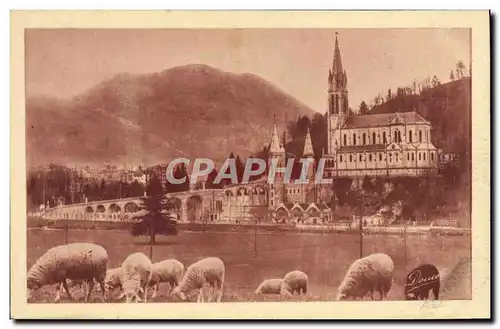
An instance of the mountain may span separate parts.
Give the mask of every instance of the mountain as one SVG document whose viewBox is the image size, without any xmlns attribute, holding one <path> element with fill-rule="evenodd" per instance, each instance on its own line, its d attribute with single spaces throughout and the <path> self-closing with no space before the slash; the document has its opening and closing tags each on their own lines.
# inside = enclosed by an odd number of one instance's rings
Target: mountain
<svg viewBox="0 0 500 329">
<path fill-rule="evenodd" d="M 29 167 L 50 162 L 69 165 L 88 164 L 92 165 L 134 163 L 150 164 L 167 162 L 176 157 L 207 157 L 220 162 L 232 151 L 240 156 L 245 157 L 267 145 L 271 137 L 274 113 L 281 131 L 284 127 L 284 118 L 290 119 L 303 115 L 311 116 L 316 112 L 262 78 L 248 73 L 234 74 L 204 65 L 194 64 L 168 69 L 158 73 L 137 75 L 119 74 L 70 99 L 61 99 L 46 97 L 31 97 L 27 99 L 26 110 L 27 161 Z"/>
</svg>

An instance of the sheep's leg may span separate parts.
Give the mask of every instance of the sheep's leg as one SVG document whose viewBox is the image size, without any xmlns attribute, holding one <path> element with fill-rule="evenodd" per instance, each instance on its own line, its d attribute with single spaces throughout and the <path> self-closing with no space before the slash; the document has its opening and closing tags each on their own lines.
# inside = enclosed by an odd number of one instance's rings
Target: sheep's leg
<svg viewBox="0 0 500 329">
<path fill-rule="evenodd" d="M 173 289 L 174 289 L 176 285 L 174 284 L 176 283 L 169 283 L 168 287 L 167 296 L 172 296 Z"/>
<path fill-rule="evenodd" d="M 153 288 L 153 292 L 151 298 L 155 298 L 157 294 L 159 283 L 158 283 L 154 285 Z"/>
<path fill-rule="evenodd" d="M 99 284 L 100 287 L 102 292 L 102 296 L 105 301 L 107 298 L 106 294 L 104 281 L 100 281 Z"/>
<path fill-rule="evenodd" d="M 216 284 L 217 284 L 215 281 L 214 283 L 210 285 L 210 293 L 209 300 L 207 301 L 211 302 L 216 300 Z"/>
<path fill-rule="evenodd" d="M 61 288 L 63 285 L 62 281 L 61 283 L 57 285 L 56 290 L 56 295 L 54 301 L 55 302 L 59 301 L 60 299 L 60 292 Z"/>
<path fill-rule="evenodd" d="M 148 302 L 147 301 L 148 286 L 146 283 L 143 288 L 144 292 L 144 303 Z"/>
<path fill-rule="evenodd" d="M 91 280 L 89 280 L 87 284 L 88 286 L 88 291 L 85 298 L 85 302 L 86 302 L 90 299 L 93 287 L 94 287 L 94 283 L 93 279 Z"/>
<path fill-rule="evenodd" d="M 73 297 L 68 287 L 66 279 L 63 279 L 62 284 L 62 285 L 64 288 L 67 294 L 69 299 L 73 299 Z"/>
<path fill-rule="evenodd" d="M 198 290 L 197 303 L 201 303 L 201 288 L 199 289 Z"/>
<path fill-rule="evenodd" d="M 218 291 L 217 302 L 221 302 L 223 294 L 223 282 L 221 281 L 219 281 L 218 286 Z"/>
</svg>

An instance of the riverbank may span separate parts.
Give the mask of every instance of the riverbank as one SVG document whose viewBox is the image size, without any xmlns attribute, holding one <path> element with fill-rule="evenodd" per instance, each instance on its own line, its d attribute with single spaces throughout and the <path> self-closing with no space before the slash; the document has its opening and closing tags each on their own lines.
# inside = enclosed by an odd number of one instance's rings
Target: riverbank
<svg viewBox="0 0 500 329">
<path fill-rule="evenodd" d="M 329 225 L 312 225 L 261 223 L 257 225 L 252 223 L 215 222 L 217 223 L 181 223 L 177 224 L 180 231 L 194 232 L 245 232 L 250 231 L 273 232 L 286 232 L 307 233 L 328 234 L 332 233 L 355 234 L 360 234 L 359 229 L 351 227 L 348 223 L 337 223 Z M 133 223 L 127 222 L 93 221 L 83 220 L 53 220 L 28 218 L 27 228 L 36 228 L 82 230 L 130 230 Z M 401 235 L 405 234 L 412 235 L 470 235 L 470 229 L 444 226 L 434 226 L 432 227 L 428 226 L 389 226 L 373 227 L 367 226 L 363 228 L 363 235 Z"/>
</svg>

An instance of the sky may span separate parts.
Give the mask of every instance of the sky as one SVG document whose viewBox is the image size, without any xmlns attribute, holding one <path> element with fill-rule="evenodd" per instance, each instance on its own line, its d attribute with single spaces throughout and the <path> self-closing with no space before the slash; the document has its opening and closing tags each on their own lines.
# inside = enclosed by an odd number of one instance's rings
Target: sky
<svg viewBox="0 0 500 329">
<path fill-rule="evenodd" d="M 363 100 L 370 103 L 377 94 L 386 95 L 388 87 L 394 91 L 399 86 L 408 86 L 415 80 L 420 81 L 429 76 L 437 75 L 443 83 L 449 80 L 449 75 L 458 60 L 462 60 L 468 69 L 470 58 L 469 29 L 206 29 L 27 29 L 25 35 L 26 55 L 26 96 L 43 95 L 67 98 L 78 94 L 95 85 L 120 73 L 153 73 L 177 66 L 192 64 L 204 64 L 235 73 L 253 73 L 269 81 L 318 112 L 324 113 L 327 108 L 327 75 L 332 65 L 335 36 L 337 31 L 343 66 L 347 73 L 350 105 L 355 111 Z"/>
</svg>

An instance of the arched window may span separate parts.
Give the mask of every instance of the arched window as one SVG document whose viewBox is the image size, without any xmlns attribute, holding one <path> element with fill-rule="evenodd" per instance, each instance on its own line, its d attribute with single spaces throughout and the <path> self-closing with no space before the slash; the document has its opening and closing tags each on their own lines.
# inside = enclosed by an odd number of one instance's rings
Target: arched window
<svg viewBox="0 0 500 329">
<path fill-rule="evenodd" d="M 349 157 L 349 161 L 352 162 L 352 154 L 350 154 Z"/>
<path fill-rule="evenodd" d="M 383 144 L 387 144 L 386 132 L 384 130 L 383 135 Z"/>
<path fill-rule="evenodd" d="M 376 134 L 374 131 L 372 134 L 372 144 L 376 144 Z"/>
<path fill-rule="evenodd" d="M 382 153 L 380 153 L 379 156 L 379 161 L 382 161 Z"/>
<path fill-rule="evenodd" d="M 369 154 L 369 160 L 371 163 L 372 159 L 372 154 Z"/>
<path fill-rule="evenodd" d="M 345 133 L 344 132 L 343 141 L 343 145 L 346 146 L 347 144 L 347 137 Z"/>
<path fill-rule="evenodd" d="M 399 130 L 395 130 L 394 133 L 394 142 L 398 143 L 401 142 L 401 132 Z"/>
<path fill-rule="evenodd" d="M 411 160 L 414 161 L 415 160 L 414 153 L 412 153 L 411 156 Z"/>
<path fill-rule="evenodd" d="M 422 142 L 422 132 L 423 131 L 419 130 L 419 142 Z"/>
<path fill-rule="evenodd" d="M 426 161 L 426 153 L 424 153 L 423 156 L 423 160 Z"/>
<path fill-rule="evenodd" d="M 413 142 L 412 139 L 412 132 L 410 129 L 409 134 L 409 142 L 412 143 Z"/>
<path fill-rule="evenodd" d="M 418 155 L 418 159 L 420 162 L 421 158 L 421 154 L 419 151 Z"/>
<path fill-rule="evenodd" d="M 411 154 L 407 153 L 407 158 L 408 162 L 410 159 L 410 155 Z"/>
<path fill-rule="evenodd" d="M 362 138 L 362 144 L 365 145 L 366 145 L 366 135 L 367 134 L 363 133 Z"/>
<path fill-rule="evenodd" d="M 342 155 L 340 155 L 339 158 L 339 162 L 342 162 Z"/>
<path fill-rule="evenodd" d="M 389 153 L 389 162 L 392 162 L 392 153 Z"/>
<path fill-rule="evenodd" d="M 352 145 L 356 145 L 356 135 L 354 132 L 353 137 L 353 141 Z"/>
<path fill-rule="evenodd" d="M 362 154 L 359 154 L 359 160 L 361 163 L 362 159 Z"/>
<path fill-rule="evenodd" d="M 431 152 L 431 160 L 434 160 L 434 154 L 435 153 Z"/>
</svg>

